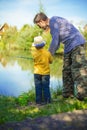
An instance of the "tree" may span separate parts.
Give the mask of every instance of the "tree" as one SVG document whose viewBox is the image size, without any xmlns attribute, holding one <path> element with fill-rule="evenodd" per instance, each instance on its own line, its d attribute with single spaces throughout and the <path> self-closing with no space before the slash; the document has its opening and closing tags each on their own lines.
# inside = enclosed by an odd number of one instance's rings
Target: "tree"
<svg viewBox="0 0 87 130">
<path fill-rule="evenodd" d="M 31 45 L 35 36 L 39 36 L 37 35 L 42 34 L 42 28 L 41 30 L 38 26 L 34 25 L 36 26 L 24 25 L 22 29 L 20 31 L 18 36 L 17 41 L 16 41 L 20 48 L 21 49 L 25 50 L 29 50 L 30 47 L 31 49 Z"/>
<path fill-rule="evenodd" d="M 5 31 L 3 36 L 2 39 L 2 40 L 5 45 L 7 49 L 9 49 L 14 48 L 12 47 L 16 44 L 15 43 L 18 33 L 17 28 L 14 26 L 15 27 L 9 26 L 9 28 Z"/>
<path fill-rule="evenodd" d="M 42 3 L 41 0 L 39 0 L 39 12 L 41 12 L 45 13 L 45 11 Z"/>
</svg>

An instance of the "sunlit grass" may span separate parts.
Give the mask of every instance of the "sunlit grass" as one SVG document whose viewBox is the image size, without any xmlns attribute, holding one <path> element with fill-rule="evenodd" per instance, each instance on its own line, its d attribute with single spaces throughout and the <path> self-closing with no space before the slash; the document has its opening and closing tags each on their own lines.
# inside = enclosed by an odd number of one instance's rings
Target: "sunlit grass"
<svg viewBox="0 0 87 130">
<path fill-rule="evenodd" d="M 85 99 L 85 100 L 81 102 L 79 101 L 75 98 L 71 99 L 72 98 L 64 99 L 61 94 L 61 90 L 59 88 L 59 92 L 58 90 L 52 93 L 52 103 L 46 105 L 40 106 L 39 106 L 35 104 L 35 98 L 33 89 L 31 92 L 32 93 L 31 95 L 29 91 L 29 93 L 25 93 L 21 95 L 17 98 L 13 97 L 0 96 L 0 124 L 7 122 L 10 122 L 23 120 L 27 118 L 34 118 L 44 116 L 48 116 L 53 114 L 57 114 L 59 113 L 72 111 L 76 110 L 87 109 L 87 99 Z M 21 101 L 20 99 L 21 97 Z"/>
</svg>

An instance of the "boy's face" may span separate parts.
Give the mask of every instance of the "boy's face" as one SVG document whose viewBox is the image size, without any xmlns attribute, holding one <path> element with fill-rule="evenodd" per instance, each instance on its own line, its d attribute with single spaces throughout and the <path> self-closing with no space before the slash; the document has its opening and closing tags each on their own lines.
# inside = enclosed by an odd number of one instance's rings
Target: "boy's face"
<svg viewBox="0 0 87 130">
<path fill-rule="evenodd" d="M 38 26 L 43 29 L 45 30 L 49 27 L 47 23 L 47 21 L 39 20 L 41 21 L 37 22 L 37 26 Z"/>
</svg>

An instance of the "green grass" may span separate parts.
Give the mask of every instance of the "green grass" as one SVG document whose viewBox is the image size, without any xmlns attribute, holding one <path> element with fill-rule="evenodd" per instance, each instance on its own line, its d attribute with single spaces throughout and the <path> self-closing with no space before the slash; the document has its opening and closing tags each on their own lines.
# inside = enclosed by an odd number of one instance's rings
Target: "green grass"
<svg viewBox="0 0 87 130">
<path fill-rule="evenodd" d="M 54 114 L 56 114 L 64 112 L 73 111 L 73 110 L 86 109 L 87 107 L 87 99 L 85 99 L 85 100 L 81 102 L 79 101 L 75 98 L 73 99 L 69 98 L 66 100 L 62 97 L 60 89 L 59 88 L 59 92 L 58 90 L 52 93 L 52 98 L 53 100 L 51 104 L 48 104 L 43 106 L 39 106 L 35 105 L 35 98 L 34 91 L 30 90 L 32 91 L 28 93 L 24 93 L 17 98 L 13 97 L 0 96 L 0 124 L 2 124 L 6 122 L 9 122 L 20 121 L 26 118 L 34 118 L 42 116 L 48 116 Z M 32 102 L 32 106 L 31 104 L 30 102 Z"/>
</svg>

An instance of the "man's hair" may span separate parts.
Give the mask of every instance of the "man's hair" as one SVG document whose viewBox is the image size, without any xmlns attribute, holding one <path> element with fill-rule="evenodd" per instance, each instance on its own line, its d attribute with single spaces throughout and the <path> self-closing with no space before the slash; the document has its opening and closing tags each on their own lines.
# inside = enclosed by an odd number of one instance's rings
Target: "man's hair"
<svg viewBox="0 0 87 130">
<path fill-rule="evenodd" d="M 45 21 L 49 18 L 43 13 L 41 12 L 37 14 L 36 15 L 33 21 L 35 24 L 39 22 L 41 20 Z"/>
</svg>

